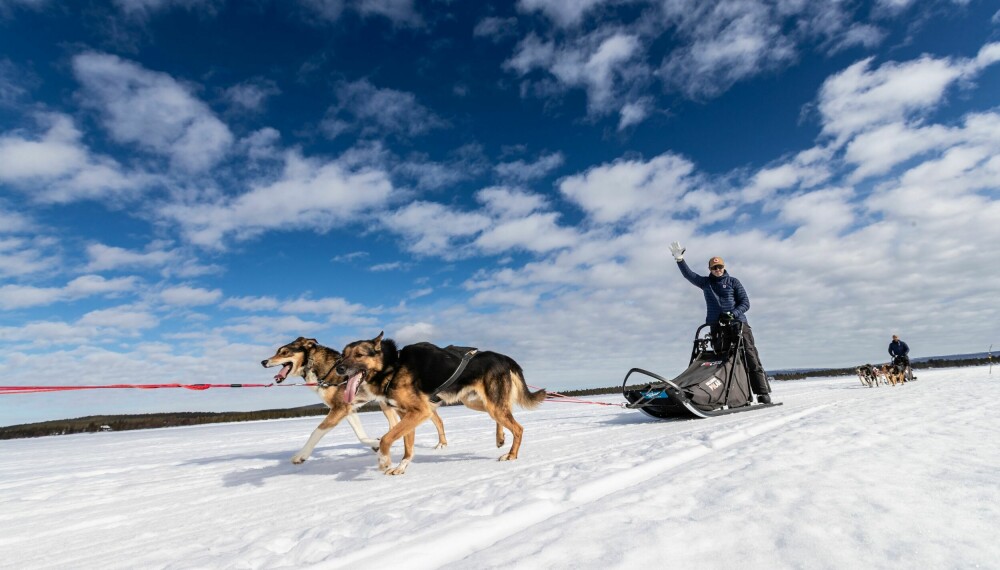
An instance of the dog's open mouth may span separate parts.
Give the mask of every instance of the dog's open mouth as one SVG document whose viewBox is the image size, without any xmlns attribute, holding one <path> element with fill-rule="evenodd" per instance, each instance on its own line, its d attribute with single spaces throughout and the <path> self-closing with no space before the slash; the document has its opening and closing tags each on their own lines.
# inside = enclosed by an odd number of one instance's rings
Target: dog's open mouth
<svg viewBox="0 0 1000 570">
<path fill-rule="evenodd" d="M 291 371 L 293 367 L 292 363 L 288 362 L 283 364 L 279 372 L 274 376 L 274 380 L 279 383 L 283 382 Z"/>
<path fill-rule="evenodd" d="M 349 404 L 353 402 L 359 389 L 364 376 L 364 371 L 359 371 L 347 379 L 347 384 L 344 390 L 344 401 Z"/>
</svg>

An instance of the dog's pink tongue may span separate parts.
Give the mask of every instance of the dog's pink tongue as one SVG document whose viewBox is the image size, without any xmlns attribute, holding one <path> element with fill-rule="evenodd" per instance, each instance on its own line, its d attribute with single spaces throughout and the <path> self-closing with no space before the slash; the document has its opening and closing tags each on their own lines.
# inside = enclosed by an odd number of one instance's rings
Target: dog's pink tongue
<svg viewBox="0 0 1000 570">
<path fill-rule="evenodd" d="M 352 403 L 355 398 L 361 380 L 362 374 L 359 372 L 349 378 L 344 393 L 344 397 L 345 403 Z"/>
<path fill-rule="evenodd" d="M 277 382 L 281 382 L 285 379 L 292 368 L 292 363 L 285 363 L 282 367 L 278 373 L 274 378 Z"/>
</svg>

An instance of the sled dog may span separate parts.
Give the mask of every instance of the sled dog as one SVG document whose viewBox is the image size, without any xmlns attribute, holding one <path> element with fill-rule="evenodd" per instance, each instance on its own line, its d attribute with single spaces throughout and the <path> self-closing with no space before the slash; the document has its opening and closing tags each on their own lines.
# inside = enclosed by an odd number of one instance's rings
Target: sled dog
<svg viewBox="0 0 1000 570">
<path fill-rule="evenodd" d="M 375 399 L 386 403 L 400 413 L 401 421 L 390 429 L 379 441 L 378 468 L 388 475 L 402 475 L 412 460 L 415 428 L 433 414 L 438 404 L 437 399 L 449 404 L 461 402 L 471 409 L 488 413 L 497 423 L 497 447 L 504 444 L 503 428 L 508 430 L 514 435 L 510 450 L 498 459 L 504 461 L 517 459 L 524 428 L 513 418 L 512 409 L 515 403 L 524 408 L 534 408 L 546 398 L 545 390 L 530 392 L 525 382 L 522 369 L 512 358 L 502 354 L 486 351 L 476 353 L 462 372 L 451 384 L 442 387 L 458 368 L 461 358 L 450 352 L 428 343 L 418 343 L 398 349 L 393 339 L 384 339 L 382 331 L 375 339 L 352 342 L 345 347 L 336 373 L 349 378 L 346 386 L 347 400 L 364 389 Z M 392 466 L 390 451 L 392 443 L 400 438 L 404 439 L 404 454 L 398 465 Z"/>
<path fill-rule="evenodd" d="M 898 384 L 903 384 L 905 381 L 905 367 L 901 364 L 892 364 L 890 365 L 886 365 L 888 381 L 894 386 Z"/>
<path fill-rule="evenodd" d="M 367 392 L 358 393 L 348 401 L 345 397 L 346 378 L 338 374 L 335 369 L 341 357 L 338 351 L 318 344 L 316 340 L 299 337 L 294 341 L 279 348 L 273 356 L 260 362 L 265 368 L 282 366 L 274 379 L 279 384 L 289 376 L 299 376 L 305 379 L 330 410 L 327 415 L 312 433 L 303 448 L 292 457 L 292 463 L 299 464 L 305 461 L 311 454 L 318 442 L 342 420 L 346 419 L 358 438 L 360 442 L 377 450 L 380 440 L 368 437 L 355 410 L 371 399 Z M 444 448 L 447 444 L 442 421 L 435 411 L 431 418 L 437 428 L 439 440 L 436 448 Z M 391 427 L 399 423 L 398 414 L 380 401 L 380 406 Z"/>
<path fill-rule="evenodd" d="M 869 387 L 874 387 L 879 385 L 880 379 L 880 369 L 872 364 L 865 364 L 860 368 L 860 372 L 863 376 L 865 381 Z"/>
<path fill-rule="evenodd" d="M 875 385 L 874 379 L 869 376 L 868 364 L 855 368 L 854 371 L 858 373 L 858 379 L 861 380 L 861 385 L 866 386 L 870 388 Z"/>
</svg>

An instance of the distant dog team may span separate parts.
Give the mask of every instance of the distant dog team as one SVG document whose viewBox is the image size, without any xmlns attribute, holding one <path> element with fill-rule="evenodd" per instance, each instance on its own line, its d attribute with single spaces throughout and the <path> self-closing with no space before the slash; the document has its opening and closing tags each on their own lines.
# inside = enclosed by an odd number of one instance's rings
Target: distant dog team
<svg viewBox="0 0 1000 570">
<path fill-rule="evenodd" d="M 509 451 L 500 457 L 501 461 L 517 459 L 524 429 L 512 416 L 514 404 L 531 409 L 546 399 L 545 390 L 531 392 L 525 382 L 522 369 L 511 357 L 493 352 L 472 352 L 464 363 L 461 354 L 426 343 L 419 343 L 398 349 L 396 343 L 381 333 L 373 339 L 351 342 L 341 352 L 319 345 L 315 340 L 302 337 L 278 349 L 274 356 L 261 362 L 264 367 L 282 366 L 275 379 L 279 383 L 290 375 L 300 376 L 310 383 L 331 411 L 313 432 L 306 444 L 292 459 L 293 463 L 300 463 L 308 458 L 318 441 L 345 417 L 362 443 L 378 447 L 378 467 L 385 473 L 393 475 L 403 474 L 412 460 L 415 428 L 430 418 L 438 429 L 440 447 L 446 446 L 443 425 L 435 409 L 441 403 L 461 403 L 472 409 L 488 413 L 496 423 L 496 445 L 504 445 L 504 428 L 512 433 L 513 439 Z M 368 438 L 355 413 L 356 407 L 373 400 L 379 402 L 391 428 L 379 441 Z M 389 448 L 401 437 L 404 442 L 404 454 L 398 465 L 392 466 Z"/>
<path fill-rule="evenodd" d="M 868 387 L 876 387 L 882 384 L 896 386 L 908 381 L 908 371 L 906 366 L 900 363 L 894 363 L 878 366 L 870 364 L 866 364 L 856 368 L 856 372 L 862 384 Z"/>
</svg>

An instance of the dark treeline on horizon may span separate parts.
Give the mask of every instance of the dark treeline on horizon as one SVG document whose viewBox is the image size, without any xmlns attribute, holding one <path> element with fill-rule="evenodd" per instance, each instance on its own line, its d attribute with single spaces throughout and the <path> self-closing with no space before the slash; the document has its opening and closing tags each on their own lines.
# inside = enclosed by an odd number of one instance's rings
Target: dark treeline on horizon
<svg viewBox="0 0 1000 570">
<path fill-rule="evenodd" d="M 285 409 L 274 409 L 244 412 L 175 412 L 133 415 L 102 415 L 0 427 L 0 440 L 107 431 L 120 431 L 207 424 L 294 418 L 325 415 L 328 410 L 323 404 Z M 988 358 L 944 359 L 932 359 L 911 363 L 914 369 L 961 367 L 987 365 L 992 361 Z M 775 373 L 772 378 L 779 381 L 797 380 L 812 377 L 853 376 L 857 373 L 855 367 L 787 373 Z M 573 397 L 619 393 L 621 386 L 563 391 L 559 394 Z M 373 402 L 361 407 L 360 412 L 378 411 L 378 406 Z"/>
</svg>

